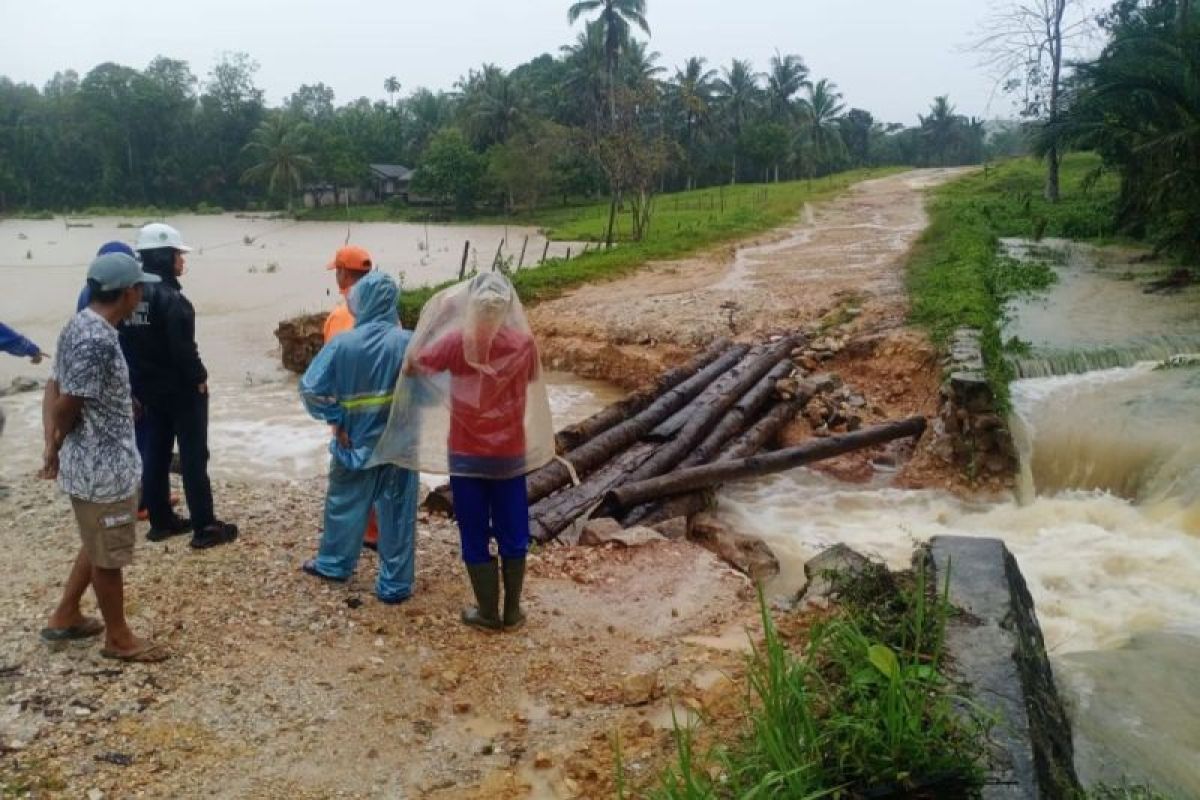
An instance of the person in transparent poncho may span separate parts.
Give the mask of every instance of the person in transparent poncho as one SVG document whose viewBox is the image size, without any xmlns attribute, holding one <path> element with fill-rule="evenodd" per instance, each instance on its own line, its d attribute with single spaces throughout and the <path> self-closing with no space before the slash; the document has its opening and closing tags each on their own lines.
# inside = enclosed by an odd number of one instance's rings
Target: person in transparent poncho
<svg viewBox="0 0 1200 800">
<path fill-rule="evenodd" d="M 464 623 L 488 630 L 515 628 L 525 621 L 520 605 L 530 533 L 525 475 L 554 456 L 553 431 L 536 345 L 513 287 L 502 274 L 486 273 L 440 292 L 425 306 L 407 354 L 389 425 L 376 451 L 376 458 L 413 469 L 449 474 L 463 557 L 477 605 L 462 612 Z M 500 561 L 491 554 L 491 539 L 495 539 Z M 503 608 L 500 604 L 501 581 L 504 589 Z"/>
</svg>

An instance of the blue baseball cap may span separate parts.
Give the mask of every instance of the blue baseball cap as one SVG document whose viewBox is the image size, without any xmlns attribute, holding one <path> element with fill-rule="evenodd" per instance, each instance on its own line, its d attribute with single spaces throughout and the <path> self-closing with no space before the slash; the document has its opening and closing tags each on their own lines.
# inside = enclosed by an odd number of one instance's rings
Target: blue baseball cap
<svg viewBox="0 0 1200 800">
<path fill-rule="evenodd" d="M 120 241 L 109 241 L 102 245 L 97 252 L 97 257 L 111 253 L 122 253 L 136 258 L 136 253 L 130 246 Z"/>
<path fill-rule="evenodd" d="M 87 277 L 89 281 L 95 282 L 99 291 L 109 291 L 129 288 L 140 283 L 157 283 L 162 280 L 158 275 L 144 273 L 139 262 L 133 256 L 118 252 L 110 252 L 96 257 L 90 264 Z"/>
</svg>

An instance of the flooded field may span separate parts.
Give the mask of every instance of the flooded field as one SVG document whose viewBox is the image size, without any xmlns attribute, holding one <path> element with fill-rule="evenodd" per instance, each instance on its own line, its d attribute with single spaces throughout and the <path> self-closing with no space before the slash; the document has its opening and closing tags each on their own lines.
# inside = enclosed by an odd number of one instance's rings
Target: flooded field
<svg viewBox="0 0 1200 800">
<path fill-rule="evenodd" d="M 465 241 L 472 245 L 466 268 L 488 269 L 503 240 L 503 255 L 517 257 L 528 235 L 526 264 L 539 260 L 546 241 L 531 228 L 491 226 L 307 222 L 224 215 L 167 217 L 164 221 L 178 228 L 193 251 L 187 257 L 187 272 L 180 281 L 197 310 L 197 339 L 214 381 L 268 380 L 275 377 L 279 363 L 273 331 L 279 320 L 298 313 L 328 310 L 338 299 L 333 277 L 325 268 L 336 249 L 348 241 L 368 248 L 378 266 L 410 287 L 440 283 L 458 276 Z M 0 319 L 25 334 L 47 351 L 52 351 L 59 331 L 72 312 L 89 263 L 100 244 L 115 239 L 132 244 L 143 219 L 102 217 L 70 222 L 91 227 L 69 227 L 66 220 L 0 220 L 0 275 L 11 287 L 0 296 Z M 0 385 L 7 385 L 15 375 L 46 376 L 49 367 L 35 368 L 12 358 L 0 359 Z M 550 243 L 549 256 L 564 255 L 569 243 Z"/>
</svg>

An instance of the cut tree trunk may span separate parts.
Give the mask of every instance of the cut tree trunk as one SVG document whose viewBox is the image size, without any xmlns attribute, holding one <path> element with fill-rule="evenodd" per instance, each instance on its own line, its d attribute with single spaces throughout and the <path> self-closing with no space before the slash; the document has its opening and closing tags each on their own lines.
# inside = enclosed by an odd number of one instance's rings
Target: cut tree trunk
<svg viewBox="0 0 1200 800">
<path fill-rule="evenodd" d="M 702 464 L 744 458 L 755 454 L 775 438 L 817 392 L 817 385 L 809 380 L 800 384 L 793 399 L 780 402 L 767 411 L 766 415 L 746 429 L 745 424 L 754 418 L 760 408 L 753 408 L 753 394 L 760 391 L 763 383 L 769 380 L 770 392 L 766 399 L 774 392 L 774 376 L 781 367 L 790 366 L 786 362 L 775 369 L 737 404 L 700 445 L 679 466 L 685 468 Z M 620 519 L 622 526 L 627 527 L 637 524 L 650 525 L 680 516 L 689 517 L 714 506 L 714 495 L 710 489 L 669 498 L 661 502 L 641 504 L 627 511 Z"/>
<path fill-rule="evenodd" d="M 535 541 L 544 542 L 553 539 L 580 517 L 587 516 L 603 499 L 607 491 L 621 484 L 654 453 L 658 445 L 646 442 L 638 442 L 595 472 L 585 483 L 567 487 L 539 501 L 531 507 L 529 512 L 531 536 Z"/>
<path fill-rule="evenodd" d="M 709 346 L 703 353 L 686 363 L 661 374 L 652 385 L 633 393 L 584 420 L 561 430 L 556 436 L 556 444 L 560 453 L 567 453 L 621 422 L 629 419 L 647 408 L 660 396 L 694 375 L 714 361 L 732 345 L 728 339 L 720 339 Z"/>
<path fill-rule="evenodd" d="M 687 410 L 685 422 L 669 442 L 665 444 L 630 477 L 630 482 L 644 480 L 664 473 L 679 464 L 717 423 L 721 417 L 769 372 L 789 354 L 797 339 L 793 337 L 787 337 L 769 346 L 757 349 L 727 374 L 710 386 Z M 660 433 L 661 427 L 654 432 Z"/>
<path fill-rule="evenodd" d="M 923 417 L 913 417 L 905 420 L 887 423 L 851 433 L 806 442 L 798 446 L 742 459 L 718 462 L 677 471 L 637 482 L 630 482 L 606 493 L 604 505 L 609 512 L 618 512 L 652 500 L 661 499 L 744 478 L 771 474 L 899 438 L 921 436 L 927 424 Z"/>
<path fill-rule="evenodd" d="M 693 376 L 664 394 L 638 415 L 601 433 L 569 453 L 567 457 L 578 477 L 591 472 L 644 436 L 657 425 L 693 400 L 714 381 L 737 364 L 749 349 L 746 345 L 735 345 Z M 556 460 L 528 475 L 527 489 L 529 501 L 533 503 L 571 482 L 571 473 L 560 460 Z"/>
</svg>

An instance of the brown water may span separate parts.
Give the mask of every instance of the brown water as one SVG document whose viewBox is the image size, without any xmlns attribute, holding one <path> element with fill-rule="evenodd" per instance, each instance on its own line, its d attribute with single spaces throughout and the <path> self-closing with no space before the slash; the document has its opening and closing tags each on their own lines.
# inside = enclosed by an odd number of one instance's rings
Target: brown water
<svg viewBox="0 0 1200 800">
<path fill-rule="evenodd" d="M 324 268 L 335 250 L 347 240 L 347 225 L 236 217 L 229 215 L 167 217 L 193 248 L 181 283 L 197 310 L 197 340 L 210 374 L 212 475 L 234 480 L 295 479 L 323 473 L 327 462 L 327 432 L 305 414 L 296 394 L 295 377 L 282 370 L 273 331 L 279 321 L 294 314 L 331 308 L 338 298 L 332 273 Z M 58 332 L 73 312 L 89 260 L 101 243 L 114 239 L 132 242 L 140 219 L 87 218 L 88 228 L 68 228 L 64 221 L 0 220 L 0 277 L 9 286 L 0 296 L 0 318 L 52 352 Z M 488 267 L 502 241 L 505 255 L 519 255 L 525 237 L 529 235 L 526 262 L 539 260 L 546 241 L 532 229 L 497 226 L 447 226 L 393 223 L 355 224 L 349 227 L 350 241 L 368 247 L 378 265 L 410 287 L 439 282 L 458 276 L 464 240 L 472 243 L 468 266 Z M 0 400 L 9 418 L 4 437 L 0 437 L 0 477 L 26 474 L 37 467 L 40 450 L 38 396 L 23 395 Z M 551 375 L 549 382 L 556 423 L 567 424 L 590 414 L 615 397 L 611 389 L 564 375 Z M 18 375 L 45 379 L 50 364 L 37 365 L 0 354 L 0 386 Z M 551 243 L 550 256 L 564 254 L 569 244 Z"/>
<path fill-rule="evenodd" d="M 194 251 L 187 256 L 187 274 L 180 280 L 197 310 L 197 339 L 215 382 L 272 379 L 279 371 L 273 329 L 285 316 L 330 309 L 339 300 L 332 275 L 325 268 L 336 249 L 348 241 L 367 247 L 380 267 L 410 288 L 457 278 L 465 240 L 472 244 L 467 266 L 488 269 L 502 240 L 504 256 L 518 256 L 527 235 L 526 265 L 539 260 L 546 241 L 534 229 L 497 226 L 458 226 L 393 223 L 335 223 L 246 218 L 224 215 L 167 217 L 165 221 L 177 227 Z M 132 243 L 143 220 L 104 217 L 83 219 L 86 228 L 67 227 L 66 220 L 0 220 L 0 276 L 6 287 L 0 295 L 0 319 L 52 352 L 59 331 L 72 312 L 89 263 L 99 245 L 112 239 Z M 49 372 L 6 357 L 0 359 L 0 386 L 20 374 L 43 377 Z M 550 256 L 564 255 L 570 243 L 551 243 Z"/>
<path fill-rule="evenodd" d="M 720 512 L 735 526 L 763 537 L 779 556 L 783 572 L 771 590 L 777 594 L 792 593 L 803 584 L 803 561 L 839 541 L 900 567 L 908 564 L 914 544 L 940 534 L 1002 538 L 1016 555 L 1030 586 L 1061 690 L 1072 710 L 1079 771 L 1085 782 L 1118 781 L 1123 775 L 1152 782 L 1177 797 L 1200 797 L 1200 673 L 1196 666 L 1200 650 L 1200 367 L 1160 369 L 1142 359 L 1193 352 L 1200 339 L 1200 292 L 1145 296 L 1137 279 L 1142 270 L 1087 248 L 1050 243 L 1067 251 L 1053 258 L 1060 280 L 1048 294 L 1014 305 L 1007 335 L 1019 335 L 1034 347 L 1021 361 L 1023 375 L 1035 375 L 1013 383 L 1013 428 L 1023 458 L 1021 489 L 1016 495 L 966 503 L 943 492 L 893 490 L 884 471 L 868 487 L 851 487 L 805 469 L 723 489 Z"/>
</svg>

